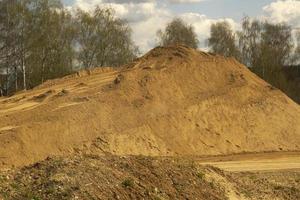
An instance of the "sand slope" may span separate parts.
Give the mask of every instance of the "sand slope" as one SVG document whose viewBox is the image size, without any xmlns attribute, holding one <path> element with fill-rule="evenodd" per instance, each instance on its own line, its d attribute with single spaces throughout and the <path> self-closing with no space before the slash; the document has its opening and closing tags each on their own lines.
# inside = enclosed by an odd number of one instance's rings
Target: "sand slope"
<svg viewBox="0 0 300 200">
<path fill-rule="evenodd" d="M 110 153 L 120 155 L 150 155 L 154 156 L 177 155 L 215 155 L 248 152 L 279 151 L 300 151 L 300 107 L 280 91 L 261 80 L 235 59 L 212 55 L 201 52 L 182 46 L 177 47 L 157 48 L 130 64 L 117 69 L 109 68 L 102 68 L 91 71 L 83 71 L 76 74 L 62 79 L 50 81 L 39 87 L 27 92 L 20 93 L 12 97 L 0 99 L 0 166 L 4 167 L 14 165 L 18 166 L 35 162 L 52 155 L 64 155 L 74 153 L 90 153 L 99 154 Z"/>
</svg>

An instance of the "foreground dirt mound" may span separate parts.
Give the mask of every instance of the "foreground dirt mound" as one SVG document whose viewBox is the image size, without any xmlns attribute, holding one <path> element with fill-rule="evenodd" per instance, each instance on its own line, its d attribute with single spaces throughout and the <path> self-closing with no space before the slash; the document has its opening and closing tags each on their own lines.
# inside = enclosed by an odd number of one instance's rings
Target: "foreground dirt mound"
<svg viewBox="0 0 300 200">
<path fill-rule="evenodd" d="M 160 160 L 162 159 L 155 160 L 150 158 L 134 157 L 125 158 L 111 157 L 83 156 L 85 157 L 79 157 L 64 159 L 59 158 L 55 159 L 49 159 L 43 162 L 22 169 L 18 171 L 14 171 L 7 173 L 2 177 L 3 183 L 0 183 L 0 194 L 6 199 L 92 199 L 188 199 L 192 199 L 196 197 L 209 200 L 226 199 L 223 189 L 215 188 L 212 183 L 204 179 L 204 174 L 207 169 L 194 166 L 190 162 L 184 161 L 179 162 L 172 159 Z"/>
<path fill-rule="evenodd" d="M 128 157 L 106 156 L 101 157 L 97 156 L 86 155 L 64 158 L 52 158 L 21 169 L 13 170 L 6 172 L 0 172 L 0 199 L 10 200 L 55 199 L 63 200 L 72 199 L 88 200 L 93 199 L 120 199 L 124 200 L 143 199 L 163 200 L 184 199 L 222 200 L 229 199 L 233 200 L 274 199 L 298 200 L 300 197 L 300 171 L 257 172 L 253 173 L 248 172 L 236 173 L 224 172 L 218 169 L 211 167 L 198 165 L 195 161 L 187 159 L 173 158 Z"/>
<path fill-rule="evenodd" d="M 253 74 L 244 66 L 238 63 L 235 59 L 212 55 L 181 46 L 165 48 L 156 48 L 141 58 L 130 64 L 117 69 L 109 68 L 93 71 L 83 71 L 63 79 L 51 81 L 33 90 L 15 95 L 9 98 L 0 99 L 0 163 L 1 167 L 21 166 L 40 160 L 52 155 L 68 155 L 74 153 L 87 153 L 100 154 L 165 156 L 170 155 L 215 155 L 248 152 L 277 151 L 300 151 L 300 107 L 280 91 L 266 83 Z"/>
</svg>

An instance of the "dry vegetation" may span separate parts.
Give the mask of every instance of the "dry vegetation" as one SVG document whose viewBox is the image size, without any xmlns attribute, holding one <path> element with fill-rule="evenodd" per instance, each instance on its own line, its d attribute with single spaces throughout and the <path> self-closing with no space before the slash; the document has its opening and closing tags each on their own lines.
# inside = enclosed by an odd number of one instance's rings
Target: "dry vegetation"
<svg viewBox="0 0 300 200">
<path fill-rule="evenodd" d="M 13 170 L 0 174 L 0 196 L 7 200 L 14 199 L 34 200 L 47 199 L 148 199 L 156 200 L 163 199 L 203 199 L 207 200 L 242 199 L 279 199 L 296 200 L 300 198 L 300 172 L 286 172 L 234 173 L 224 172 L 215 168 L 196 164 L 192 159 L 174 158 L 128 157 L 106 156 L 102 157 L 91 155 L 82 155 L 65 158 L 49 158 L 44 161 L 21 169 Z"/>
</svg>

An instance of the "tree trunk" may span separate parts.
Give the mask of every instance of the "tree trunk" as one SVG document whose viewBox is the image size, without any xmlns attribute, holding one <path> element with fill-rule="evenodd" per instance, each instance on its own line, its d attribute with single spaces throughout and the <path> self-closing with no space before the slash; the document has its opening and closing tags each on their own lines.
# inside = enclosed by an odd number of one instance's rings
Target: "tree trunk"
<svg viewBox="0 0 300 200">
<path fill-rule="evenodd" d="M 23 88 L 26 92 L 27 89 L 26 80 L 26 70 L 25 61 L 25 57 L 23 53 L 22 60 L 22 64 L 23 78 Z"/>
<path fill-rule="evenodd" d="M 15 90 L 17 93 L 18 89 L 18 73 L 17 66 L 15 66 Z"/>
<path fill-rule="evenodd" d="M 6 71 L 6 96 L 10 95 L 9 94 L 9 69 L 8 64 L 7 62 Z"/>
<path fill-rule="evenodd" d="M 43 61 L 42 65 L 42 69 L 41 80 L 42 85 L 44 82 L 44 78 L 45 74 L 44 76 L 45 72 L 44 74 L 45 69 L 45 66 Z"/>
</svg>

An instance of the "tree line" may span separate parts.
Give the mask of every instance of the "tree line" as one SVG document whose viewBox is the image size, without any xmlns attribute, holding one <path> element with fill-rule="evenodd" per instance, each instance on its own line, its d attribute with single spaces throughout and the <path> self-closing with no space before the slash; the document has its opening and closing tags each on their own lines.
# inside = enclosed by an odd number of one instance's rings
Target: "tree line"
<svg viewBox="0 0 300 200">
<path fill-rule="evenodd" d="M 50 79 L 61 77 L 81 68 L 91 68 L 101 66 L 117 66 L 129 62 L 137 56 L 138 50 L 134 44 L 131 37 L 131 29 L 125 20 L 118 19 L 115 15 L 114 10 L 107 8 L 101 8 L 97 7 L 91 14 L 79 9 L 72 13 L 66 9 L 64 7 L 60 0 L 0 0 L 0 95 L 9 95 L 20 90 L 24 90 L 32 88 Z"/>
<path fill-rule="evenodd" d="M 32 88 L 50 79 L 61 77 L 83 68 L 87 69 L 95 67 L 108 66 L 119 66 L 129 62 L 138 56 L 139 52 L 132 39 L 132 30 L 126 21 L 117 17 L 113 9 L 96 7 L 93 12 L 86 12 L 79 9 L 71 12 L 64 7 L 60 0 L 0 0 L 0 96 L 13 94 L 18 91 Z M 254 20 L 247 17 L 242 20 L 241 30 L 235 32 L 229 23 L 225 21 L 212 24 L 210 36 L 207 41 L 208 46 L 211 52 L 227 56 L 233 56 L 262 78 L 285 92 L 296 101 L 300 102 L 300 32 L 293 34 L 293 30 L 288 24 L 280 23 L 275 24 L 265 21 Z M 164 29 L 157 32 L 158 45 L 165 46 L 176 44 L 184 44 L 193 48 L 198 48 L 199 44 L 194 27 L 179 18 L 174 18 Z"/>
</svg>

